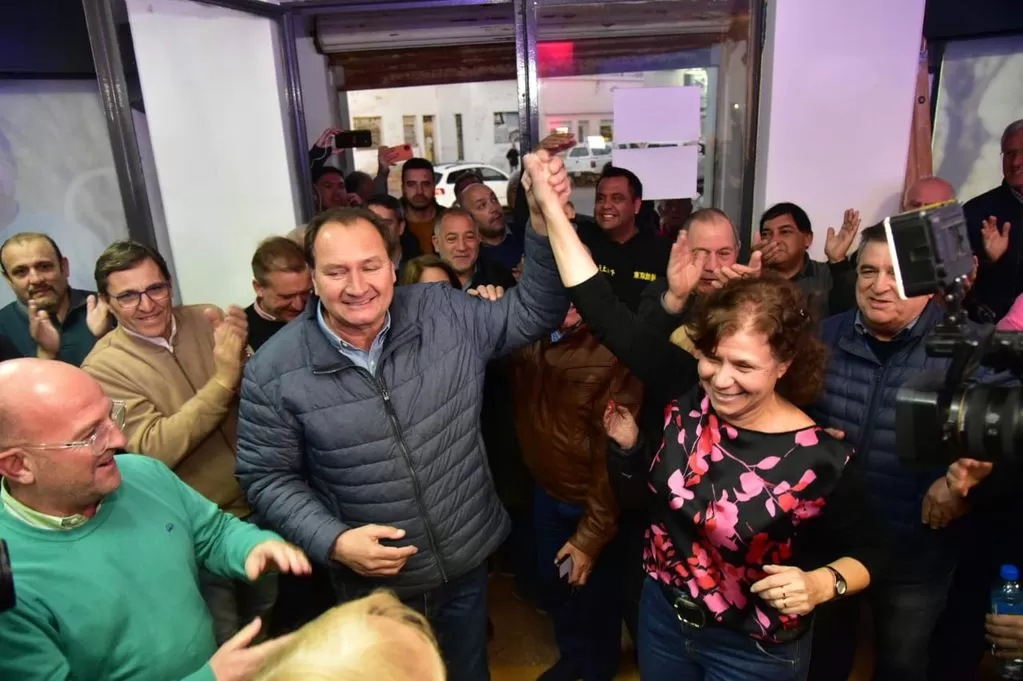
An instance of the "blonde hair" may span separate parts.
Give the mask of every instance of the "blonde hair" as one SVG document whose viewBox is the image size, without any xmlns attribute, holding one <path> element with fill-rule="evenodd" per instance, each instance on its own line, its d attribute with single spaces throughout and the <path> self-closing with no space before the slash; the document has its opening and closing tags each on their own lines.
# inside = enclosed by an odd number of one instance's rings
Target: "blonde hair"
<svg viewBox="0 0 1023 681">
<path fill-rule="evenodd" d="M 287 645 L 270 658 L 252 681 L 445 681 L 446 673 L 436 640 L 425 617 L 403 604 L 389 592 L 379 591 L 364 598 L 335 607 L 298 631 Z M 407 650 L 408 638 L 396 634 L 402 629 L 425 645 L 429 655 L 423 655 Z"/>
<path fill-rule="evenodd" d="M 679 327 L 671 334 L 670 339 L 672 343 L 693 355 L 694 353 L 695 346 L 690 334 L 690 330 L 688 326 L 684 325 Z"/>
</svg>

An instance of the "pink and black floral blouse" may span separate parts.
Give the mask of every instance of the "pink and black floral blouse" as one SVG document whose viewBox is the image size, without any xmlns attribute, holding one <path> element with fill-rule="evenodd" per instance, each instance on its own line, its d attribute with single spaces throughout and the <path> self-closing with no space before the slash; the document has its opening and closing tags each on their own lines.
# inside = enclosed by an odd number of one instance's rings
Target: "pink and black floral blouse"
<svg viewBox="0 0 1023 681">
<path fill-rule="evenodd" d="M 639 378 L 681 396 L 666 407 L 663 437 L 658 443 L 646 436 L 628 453 L 611 443 L 608 459 L 611 476 L 644 483 L 650 493 L 650 519 L 643 559 L 645 572 L 652 578 L 676 588 L 702 604 L 720 625 L 766 640 L 773 640 L 780 631 L 801 627 L 800 617 L 783 615 L 748 589 L 765 576 L 765 564 L 792 565 L 811 571 L 845 555 L 859 560 L 873 575 L 885 556 L 885 545 L 866 500 L 859 474 L 847 466 L 853 449 L 816 427 L 779 434 L 738 429 L 719 419 L 697 382 L 696 361 L 622 306 L 599 275 L 569 291 L 593 333 Z"/>
</svg>

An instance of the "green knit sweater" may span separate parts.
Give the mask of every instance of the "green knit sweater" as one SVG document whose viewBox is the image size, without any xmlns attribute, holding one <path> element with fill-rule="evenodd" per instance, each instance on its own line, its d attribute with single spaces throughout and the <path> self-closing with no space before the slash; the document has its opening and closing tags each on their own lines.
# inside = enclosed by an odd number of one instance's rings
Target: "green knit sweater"
<svg viewBox="0 0 1023 681">
<path fill-rule="evenodd" d="M 197 586 L 200 566 L 227 578 L 245 579 L 244 566 L 248 554 L 260 542 L 279 538 L 220 511 L 217 507 L 179 480 L 163 463 L 146 457 L 120 454 L 116 459 L 123 481 L 119 489 L 105 499 L 95 516 L 79 528 L 67 531 L 38 529 L 0 508 L 0 535 L 9 543 L 17 601 L 14 609 L 0 615 L 0 679 L 27 681 L 214 681 L 208 662 L 216 648 L 211 618 Z"/>
</svg>

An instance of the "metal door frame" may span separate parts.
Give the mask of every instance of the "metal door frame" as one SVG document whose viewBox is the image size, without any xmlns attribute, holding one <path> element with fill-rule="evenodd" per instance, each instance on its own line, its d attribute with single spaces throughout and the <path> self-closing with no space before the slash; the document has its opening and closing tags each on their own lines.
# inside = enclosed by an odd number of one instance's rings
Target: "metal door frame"
<svg viewBox="0 0 1023 681">
<path fill-rule="evenodd" d="M 272 20 L 277 24 L 285 78 L 284 89 L 288 105 L 290 134 L 296 186 L 309 188 L 312 183 L 308 157 L 309 140 L 306 133 L 302 90 L 297 55 L 296 42 L 307 21 L 317 15 L 410 10 L 446 7 L 512 5 L 515 24 L 516 62 L 521 151 L 525 153 L 539 141 L 539 81 L 536 14 L 538 0 L 311 0 L 281 5 L 262 0 L 189 0 L 197 3 L 221 7 Z M 131 110 L 122 55 L 132 47 L 119 40 L 114 10 L 116 2 L 123 8 L 124 0 L 82 0 L 100 88 L 114 152 L 114 160 L 131 237 L 155 247 L 156 240 Z M 752 57 L 747 66 L 747 103 L 744 148 L 744 183 L 741 225 L 752 224 L 761 69 L 766 13 L 766 0 L 753 0 L 748 37 Z M 311 192 L 302 192 L 303 222 L 314 216 Z M 539 4 L 546 6 L 565 4 L 600 4 L 600 0 L 542 0 Z M 741 229 L 744 249 L 748 249 L 749 230 Z"/>
</svg>

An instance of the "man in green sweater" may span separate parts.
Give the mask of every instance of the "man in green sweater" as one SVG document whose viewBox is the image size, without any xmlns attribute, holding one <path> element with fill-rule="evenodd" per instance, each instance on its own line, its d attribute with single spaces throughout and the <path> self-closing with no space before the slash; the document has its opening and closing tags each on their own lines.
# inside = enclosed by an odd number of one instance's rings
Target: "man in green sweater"
<svg viewBox="0 0 1023 681">
<path fill-rule="evenodd" d="M 127 443 L 120 429 L 124 404 L 112 402 L 85 372 L 62 362 L 19 358 L 0 364 L 0 534 L 9 543 L 17 600 L 15 608 L 0 615 L 0 678 L 23 681 L 104 680 L 133 681 L 246 681 L 282 640 L 249 647 L 261 627 L 258 619 L 217 650 L 211 618 L 196 581 L 200 567 L 228 578 L 253 580 L 269 568 L 306 575 L 311 569 L 304 553 L 272 534 L 230 516 L 186 485 L 162 463 L 149 457 L 114 454 Z"/>
</svg>

